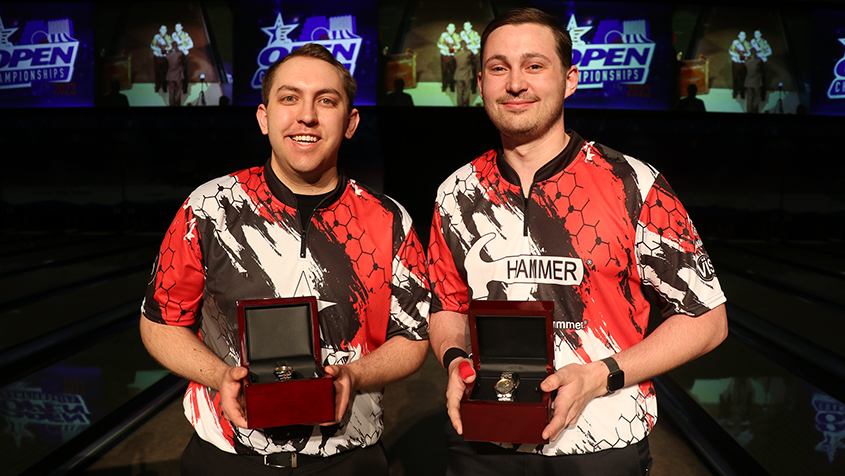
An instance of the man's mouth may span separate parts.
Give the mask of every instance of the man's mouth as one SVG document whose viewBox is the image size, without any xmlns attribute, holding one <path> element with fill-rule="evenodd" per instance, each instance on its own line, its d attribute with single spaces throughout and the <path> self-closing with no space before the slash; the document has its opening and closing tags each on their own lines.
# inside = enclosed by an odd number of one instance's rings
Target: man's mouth
<svg viewBox="0 0 845 476">
<path fill-rule="evenodd" d="M 293 135 L 295 136 L 291 136 L 291 139 L 296 142 L 301 143 L 314 143 L 320 140 L 319 137 L 318 137 L 311 135 Z"/>
</svg>

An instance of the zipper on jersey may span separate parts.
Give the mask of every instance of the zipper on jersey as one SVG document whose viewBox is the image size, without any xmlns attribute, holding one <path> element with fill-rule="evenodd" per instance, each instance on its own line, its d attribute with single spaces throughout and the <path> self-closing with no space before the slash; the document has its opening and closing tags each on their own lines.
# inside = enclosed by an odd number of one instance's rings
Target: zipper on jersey
<svg viewBox="0 0 845 476">
<path fill-rule="evenodd" d="M 307 230 L 310 223 L 310 215 L 307 222 L 303 222 L 302 217 L 302 211 L 298 209 L 296 212 L 298 221 L 301 227 L 301 243 L 300 258 L 306 258 L 307 250 Z"/>
<path fill-rule="evenodd" d="M 317 206 L 313 209 L 308 217 L 306 223 L 305 221 L 303 225 L 302 216 L 302 211 L 297 207 L 296 213 L 300 223 L 301 227 L 301 243 L 300 258 L 307 258 L 307 231 L 311 224 L 311 220 L 316 212 L 319 210 L 321 210 L 324 203 L 330 197 L 324 197 Z"/>
<path fill-rule="evenodd" d="M 530 201 L 530 196 L 533 190 L 534 186 L 533 184 L 529 187 L 529 192 L 528 196 L 523 196 L 523 205 L 524 224 L 523 233 L 525 237 L 528 237 L 528 209 Z"/>
</svg>

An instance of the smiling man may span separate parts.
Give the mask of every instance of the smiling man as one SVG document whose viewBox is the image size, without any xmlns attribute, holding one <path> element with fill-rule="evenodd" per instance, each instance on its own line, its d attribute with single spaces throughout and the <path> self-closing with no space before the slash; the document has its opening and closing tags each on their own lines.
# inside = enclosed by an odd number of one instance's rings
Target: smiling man
<svg viewBox="0 0 845 476">
<path fill-rule="evenodd" d="M 343 138 L 352 138 L 359 121 L 358 111 L 352 107 L 357 86 L 349 73 L 322 45 L 308 44 L 278 61 L 265 72 L 257 118 L 261 132 L 269 137 L 272 153 L 264 166 L 247 169 L 207 182 L 189 196 L 167 232 L 142 305 L 141 336 L 150 353 L 168 369 L 191 380 L 184 402 L 185 412 L 196 431 L 182 457 L 182 475 L 241 474 L 257 475 L 388 474 L 387 461 L 381 444 L 383 387 L 416 371 L 423 363 L 428 346 L 426 321 L 430 299 L 425 272 L 425 257 L 408 215 L 398 203 L 338 173 L 338 152 Z M 318 299 L 322 364 L 333 378 L 336 395 L 334 423 L 246 430 L 241 382 L 248 370 L 239 366 L 237 300 L 307 295 Z"/>
<path fill-rule="evenodd" d="M 502 148 L 492 150 L 455 172 L 439 187 L 429 246 L 429 273 L 433 295 L 430 322 L 432 348 L 448 372 L 447 397 L 450 475 L 573 474 L 610 475 L 645 475 L 652 465 L 647 436 L 657 419 L 656 398 L 651 378 L 712 350 L 727 336 L 723 294 L 695 228 L 666 180 L 650 165 L 583 138 L 564 126 L 564 101 L 578 89 L 578 69 L 572 63 L 572 42 L 560 20 L 533 8 L 507 11 L 488 25 L 481 38 L 482 65 L 477 81 L 487 114 L 500 132 Z M 476 377 L 468 359 L 467 312 L 471 299 L 551 301 L 554 305 L 553 346 L 555 372 L 539 385 L 544 392 L 556 391 L 551 421 L 537 436 L 549 441 L 542 445 L 464 442 L 460 398 Z M 642 287 L 652 287 L 663 316 L 662 324 L 648 322 L 650 306 Z M 561 262 L 567 267 L 562 273 L 521 272 L 540 262 Z M 520 388 L 503 393 L 496 384 L 500 405 L 519 402 Z M 504 367 L 500 382 L 515 381 L 518 363 Z"/>
</svg>

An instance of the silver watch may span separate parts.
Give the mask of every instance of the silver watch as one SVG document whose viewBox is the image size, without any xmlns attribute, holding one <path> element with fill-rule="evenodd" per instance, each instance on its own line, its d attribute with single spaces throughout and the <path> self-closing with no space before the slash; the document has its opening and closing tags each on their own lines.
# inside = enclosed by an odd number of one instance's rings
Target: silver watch
<svg viewBox="0 0 845 476">
<path fill-rule="evenodd" d="M 514 397 L 519 384 L 519 378 L 515 373 L 506 371 L 501 373 L 500 378 L 495 385 L 495 389 L 499 401 L 506 401 L 510 402 L 514 401 Z"/>
</svg>

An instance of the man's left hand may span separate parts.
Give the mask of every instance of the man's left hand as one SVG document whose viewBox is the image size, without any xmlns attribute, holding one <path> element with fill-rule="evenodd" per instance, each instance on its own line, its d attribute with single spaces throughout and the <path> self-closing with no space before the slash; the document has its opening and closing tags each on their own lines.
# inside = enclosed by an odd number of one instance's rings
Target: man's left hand
<svg viewBox="0 0 845 476">
<path fill-rule="evenodd" d="M 356 380 L 354 371 L 351 371 L 348 365 L 333 365 L 325 367 L 326 373 L 332 377 L 335 390 L 335 421 L 321 424 L 321 426 L 327 426 L 339 423 L 346 412 L 349 403 L 355 390 Z"/>
<path fill-rule="evenodd" d="M 553 417 L 542 433 L 542 437 L 550 441 L 554 441 L 558 439 L 566 427 L 576 422 L 586 407 L 594 398 L 604 395 L 606 391 L 608 369 L 601 361 L 588 364 L 570 364 L 561 368 L 544 380 L 540 385 L 541 391 L 548 392 L 558 390 L 554 403 L 554 410 Z"/>
</svg>

